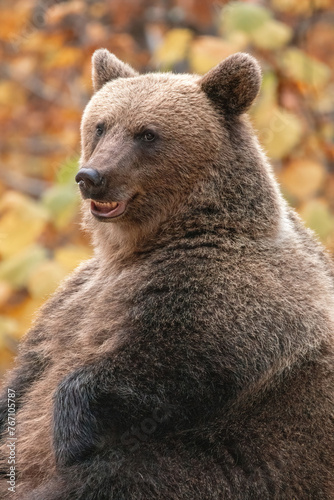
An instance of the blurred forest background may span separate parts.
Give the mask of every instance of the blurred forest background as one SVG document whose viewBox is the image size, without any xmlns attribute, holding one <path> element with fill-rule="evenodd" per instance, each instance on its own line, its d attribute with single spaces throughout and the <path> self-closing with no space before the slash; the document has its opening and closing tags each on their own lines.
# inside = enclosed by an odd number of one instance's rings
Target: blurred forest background
<svg viewBox="0 0 334 500">
<path fill-rule="evenodd" d="M 261 62 L 264 76 L 261 94 L 250 114 L 263 146 L 271 160 L 285 196 L 328 248 L 334 253 L 334 5 L 332 0 L 274 0 L 229 2 L 209 0 L 127 0 L 85 1 L 15 0 L 0 2 L 0 47 L 2 63 L 0 73 L 0 122 L 1 126 L 0 171 L 0 375 L 11 364 L 19 338 L 27 331 L 35 312 L 66 275 L 82 260 L 88 258 L 92 252 L 88 238 L 80 230 L 79 199 L 74 177 L 80 152 L 79 128 L 81 113 L 91 94 L 91 55 L 96 48 L 105 47 L 141 72 L 155 70 L 204 73 L 230 54 L 239 51 L 246 51 L 255 55 Z"/>
</svg>

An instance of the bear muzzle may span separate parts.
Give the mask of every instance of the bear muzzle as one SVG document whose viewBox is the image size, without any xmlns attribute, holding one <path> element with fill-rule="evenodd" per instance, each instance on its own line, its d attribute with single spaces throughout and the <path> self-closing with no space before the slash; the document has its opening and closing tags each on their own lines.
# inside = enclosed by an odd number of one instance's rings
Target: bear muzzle
<svg viewBox="0 0 334 500">
<path fill-rule="evenodd" d="M 90 198 L 100 193 L 105 183 L 105 178 L 95 169 L 82 167 L 76 175 L 75 179 L 78 184 L 82 194 L 86 198 Z"/>
<path fill-rule="evenodd" d="M 112 202 L 102 200 L 105 196 L 106 180 L 104 176 L 95 169 L 82 167 L 76 175 L 75 179 L 79 186 L 83 198 L 92 200 L 90 206 L 92 215 L 101 220 L 109 219 L 117 217 L 121 215 L 125 212 L 129 200 L 123 201 L 110 201 Z"/>
</svg>

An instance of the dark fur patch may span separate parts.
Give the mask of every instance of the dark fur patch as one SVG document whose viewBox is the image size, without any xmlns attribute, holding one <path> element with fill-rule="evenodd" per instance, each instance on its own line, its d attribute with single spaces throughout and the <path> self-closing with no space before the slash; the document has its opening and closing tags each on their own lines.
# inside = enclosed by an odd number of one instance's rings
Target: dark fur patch
<svg viewBox="0 0 334 500">
<path fill-rule="evenodd" d="M 240 114 L 246 112 L 258 94 L 260 89 L 261 81 L 261 70 L 259 65 L 253 57 L 247 54 L 242 53 L 238 53 L 227 58 L 206 74 L 201 81 L 201 86 L 203 90 L 213 102 L 217 108 L 222 112 L 234 114 Z"/>
</svg>

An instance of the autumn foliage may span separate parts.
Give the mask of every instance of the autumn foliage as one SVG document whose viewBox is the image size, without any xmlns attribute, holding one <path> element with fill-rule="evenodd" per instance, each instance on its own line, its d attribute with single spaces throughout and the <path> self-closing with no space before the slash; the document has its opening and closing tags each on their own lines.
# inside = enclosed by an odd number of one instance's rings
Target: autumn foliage
<svg viewBox="0 0 334 500">
<path fill-rule="evenodd" d="M 85 1 L 81 0 L 59 1 L 17 0 L 0 3 L 0 32 L 2 64 L 0 86 L 1 159 L 0 172 L 0 373 L 10 365 L 18 341 L 30 325 L 35 311 L 55 289 L 57 285 L 80 261 L 89 257 L 92 252 L 87 237 L 80 232 L 79 200 L 74 178 L 80 152 L 79 131 L 81 113 L 91 94 L 90 66 L 91 55 L 96 48 L 105 47 L 140 71 L 154 70 L 204 73 L 230 54 L 239 51 L 248 51 L 260 60 L 263 70 L 263 82 L 261 94 L 251 112 L 252 120 L 264 148 L 271 159 L 285 196 L 329 249 L 334 253 L 334 29 L 334 7 L 331 0 L 287 0 L 220 2 L 209 0 L 171 0 L 167 1 L 131 0 Z"/>
</svg>

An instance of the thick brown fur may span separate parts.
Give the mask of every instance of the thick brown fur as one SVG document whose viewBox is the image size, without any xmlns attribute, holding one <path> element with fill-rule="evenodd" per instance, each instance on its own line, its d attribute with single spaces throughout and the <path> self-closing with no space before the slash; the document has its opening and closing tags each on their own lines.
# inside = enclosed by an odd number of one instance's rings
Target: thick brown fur
<svg viewBox="0 0 334 500">
<path fill-rule="evenodd" d="M 16 498 L 27 500 L 333 500 L 334 494 L 333 353 L 334 315 L 334 277 L 330 258 L 285 202 L 244 113 L 251 104 L 260 87 L 260 71 L 255 59 L 243 53 L 230 57 L 204 76 L 157 74 L 138 75 L 104 49 L 94 55 L 93 81 L 96 91 L 83 115 L 81 168 L 96 170 L 103 181 L 97 193 L 86 184 L 82 185 L 84 221 L 93 236 L 96 256 L 81 265 L 41 310 L 35 325 L 23 340 L 14 370 L 8 374 L 2 397 L 4 473 L 8 470 L 6 440 L 7 387 L 17 390 L 17 473 Z M 91 214 L 91 198 L 101 202 L 128 201 L 126 211 L 116 219 L 98 219 Z M 12 498 L 5 475 L 0 487 L 0 499 Z"/>
</svg>

